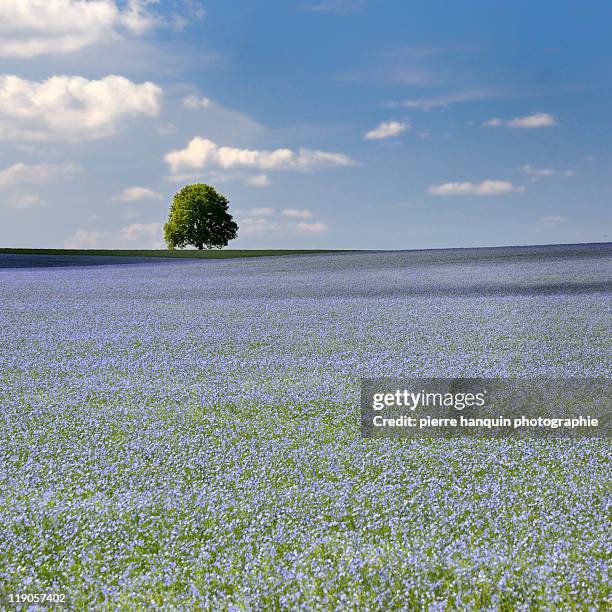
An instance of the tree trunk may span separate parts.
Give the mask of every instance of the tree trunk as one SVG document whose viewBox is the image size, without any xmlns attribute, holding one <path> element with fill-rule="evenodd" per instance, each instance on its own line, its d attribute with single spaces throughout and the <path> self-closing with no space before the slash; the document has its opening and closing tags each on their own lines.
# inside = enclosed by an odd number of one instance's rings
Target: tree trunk
<svg viewBox="0 0 612 612">
<path fill-rule="evenodd" d="M 203 244 L 198 244 L 197 246 L 198 250 L 203 250 Z"/>
</svg>

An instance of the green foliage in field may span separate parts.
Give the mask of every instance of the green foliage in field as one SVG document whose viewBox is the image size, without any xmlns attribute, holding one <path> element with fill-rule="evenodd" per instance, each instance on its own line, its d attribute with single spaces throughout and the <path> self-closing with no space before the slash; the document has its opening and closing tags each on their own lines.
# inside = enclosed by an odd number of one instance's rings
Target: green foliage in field
<svg viewBox="0 0 612 612">
<path fill-rule="evenodd" d="M 238 226 L 228 212 L 229 202 L 226 197 L 219 193 L 209 185 L 199 183 L 183 187 L 174 197 L 171 207 L 168 221 L 164 227 L 164 237 L 169 249 L 182 248 L 188 245 L 195 246 L 198 250 L 224 247 L 237 236 Z"/>
<path fill-rule="evenodd" d="M 84 256 L 156 257 L 175 258 L 227 259 L 234 258 L 293 255 L 345 252 L 341 250 L 311 249 L 239 249 L 215 250 L 205 250 L 201 251 L 192 249 L 180 250 L 158 250 L 152 249 L 142 250 L 132 249 L 128 250 L 106 249 L 56 249 L 0 248 L 0 254 Z"/>
</svg>

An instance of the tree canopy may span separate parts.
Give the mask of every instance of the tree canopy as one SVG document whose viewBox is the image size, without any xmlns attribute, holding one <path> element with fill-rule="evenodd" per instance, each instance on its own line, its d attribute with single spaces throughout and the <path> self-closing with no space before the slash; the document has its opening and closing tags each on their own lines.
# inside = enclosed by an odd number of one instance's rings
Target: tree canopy
<svg viewBox="0 0 612 612">
<path fill-rule="evenodd" d="M 175 195 L 170 208 L 169 218 L 164 227 L 164 237 L 169 249 L 180 248 L 191 245 L 199 249 L 222 248 L 237 236 L 238 226 L 228 211 L 229 202 L 226 197 L 216 191 L 213 187 L 206 184 L 199 183 L 185 186 Z"/>
</svg>

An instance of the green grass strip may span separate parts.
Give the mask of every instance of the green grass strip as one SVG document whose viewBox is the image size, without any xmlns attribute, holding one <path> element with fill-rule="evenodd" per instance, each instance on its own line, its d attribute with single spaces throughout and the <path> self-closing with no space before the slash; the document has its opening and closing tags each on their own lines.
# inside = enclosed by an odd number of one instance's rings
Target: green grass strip
<svg viewBox="0 0 612 612">
<path fill-rule="evenodd" d="M 123 250 L 89 249 L 39 249 L 17 248 L 0 248 L 0 254 L 50 255 L 91 256 L 156 257 L 218 259 L 252 257 L 293 255 L 350 252 L 350 250 L 302 249 L 266 249 L 262 250 L 246 249 L 240 250 L 234 249 L 186 250 Z"/>
</svg>

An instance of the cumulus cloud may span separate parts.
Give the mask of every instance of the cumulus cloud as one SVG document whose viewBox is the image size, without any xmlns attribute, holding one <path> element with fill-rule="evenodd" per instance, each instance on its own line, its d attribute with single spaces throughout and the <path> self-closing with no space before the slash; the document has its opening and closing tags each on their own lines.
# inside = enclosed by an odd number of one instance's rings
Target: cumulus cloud
<svg viewBox="0 0 612 612">
<path fill-rule="evenodd" d="M 489 127 L 503 127 L 530 129 L 546 127 L 550 127 L 558 125 L 555 119 L 551 114 L 545 113 L 537 113 L 527 116 L 506 120 L 495 118 L 485 121 L 483 125 Z"/>
<path fill-rule="evenodd" d="M 161 87 L 151 82 L 137 84 L 121 76 L 110 75 L 98 80 L 90 80 L 77 76 L 54 76 L 44 81 L 31 81 L 12 75 L 0 75 L 0 137 L 6 140 L 21 141 L 60 141 L 75 142 L 103 138 L 115 134 L 126 119 L 140 115 L 153 116 L 159 115 L 162 93 Z"/>
<path fill-rule="evenodd" d="M 394 121 L 380 123 L 377 127 L 367 132 L 364 137 L 365 139 L 370 140 L 384 139 L 398 135 L 410 127 L 409 123 Z"/>
<path fill-rule="evenodd" d="M 430 195 L 443 196 L 468 195 L 481 195 L 485 196 L 506 194 L 518 191 L 524 191 L 523 187 L 515 187 L 510 181 L 485 180 L 480 183 L 464 182 L 448 182 L 437 185 L 430 186 L 427 191 Z"/>
<path fill-rule="evenodd" d="M 102 41 L 115 39 L 121 31 L 126 31 L 140 35 L 154 25 L 159 19 L 148 11 L 147 6 L 150 2 L 146 0 L 128 0 L 122 10 L 114 0 L 1 0 L 0 5 L 0 56 L 11 57 L 31 57 L 47 54 L 63 54 L 78 51 L 85 47 Z"/>
<path fill-rule="evenodd" d="M 26 209 L 34 207 L 43 206 L 47 204 L 38 194 L 24 193 L 26 194 L 20 194 L 13 196 L 8 199 L 8 205 L 13 208 L 20 209 Z"/>
<path fill-rule="evenodd" d="M 166 154 L 164 158 L 173 173 L 188 170 L 208 168 L 219 168 L 224 170 L 239 169 L 272 170 L 300 170 L 305 171 L 320 167 L 341 166 L 351 166 L 357 164 L 346 155 L 302 148 L 297 153 L 290 149 L 262 150 L 254 150 L 223 146 L 219 146 L 213 141 L 199 137 L 195 137 L 188 144 L 186 148 L 172 151 Z"/>
<path fill-rule="evenodd" d="M 161 223 L 154 223 L 148 224 L 136 223 L 123 227 L 116 231 L 104 231 L 79 229 L 70 237 L 64 241 L 64 248 L 71 249 L 88 249 L 95 248 L 99 249 L 144 248 L 164 248 L 164 243 L 162 239 L 163 229 Z"/>
<path fill-rule="evenodd" d="M 163 20 L 160 16 L 154 14 L 148 11 L 147 6 L 153 4 L 157 4 L 158 0 L 127 0 L 127 5 L 124 11 L 120 13 L 120 24 L 135 34 L 142 34 L 157 24 L 161 24 Z"/>
<path fill-rule="evenodd" d="M 4 188 L 10 186 L 18 184 L 26 184 L 52 182 L 62 182 L 71 180 L 76 172 L 78 171 L 78 167 L 71 163 L 51 164 L 47 163 L 31 164 L 32 165 L 19 162 L 8 167 L 0 172 L 0 188 Z"/>
<path fill-rule="evenodd" d="M 307 209 L 300 210 L 296 209 L 283 209 L 282 214 L 287 217 L 291 218 L 308 219 L 312 217 L 312 212 Z"/>
<path fill-rule="evenodd" d="M 161 199 L 163 195 L 149 188 L 140 186 L 132 186 L 124 189 L 119 193 L 113 196 L 112 200 L 116 202 L 130 202 L 145 199 Z"/>
<path fill-rule="evenodd" d="M 547 113 L 538 113 L 532 115 L 513 119 L 507 122 L 508 127 L 515 128 L 535 128 L 548 127 L 557 125 L 556 121 L 553 116 Z"/>
<path fill-rule="evenodd" d="M 183 98 L 182 102 L 184 107 L 193 110 L 201 108 L 208 108 L 211 104 L 211 100 L 206 97 L 200 97 L 196 95 L 190 95 Z"/>
</svg>

